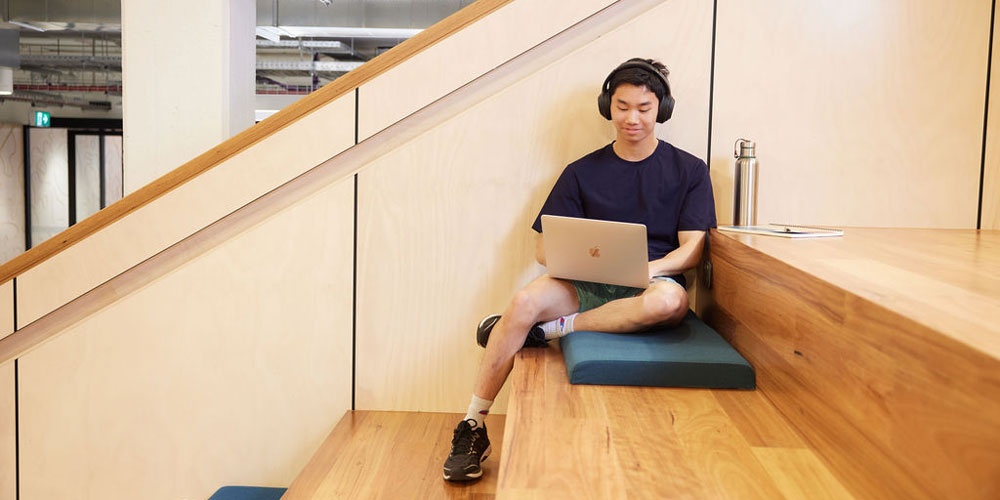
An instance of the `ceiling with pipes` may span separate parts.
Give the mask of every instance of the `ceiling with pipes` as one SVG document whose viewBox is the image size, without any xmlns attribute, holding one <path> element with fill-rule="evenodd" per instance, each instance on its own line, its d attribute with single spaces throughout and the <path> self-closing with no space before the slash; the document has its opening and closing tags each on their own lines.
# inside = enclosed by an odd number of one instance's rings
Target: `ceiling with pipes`
<svg viewBox="0 0 1000 500">
<path fill-rule="evenodd" d="M 307 94 L 469 4 L 475 0 L 256 0 L 257 94 Z M 0 36 L 0 67 L 12 56 L 19 66 L 13 73 L 13 95 L 0 96 L 0 104 L 9 100 L 98 111 L 121 107 L 122 72 L 121 0 L 0 0 L 0 10 L 3 14 L 0 31 L 16 30 L 18 40 L 5 43 Z"/>
</svg>

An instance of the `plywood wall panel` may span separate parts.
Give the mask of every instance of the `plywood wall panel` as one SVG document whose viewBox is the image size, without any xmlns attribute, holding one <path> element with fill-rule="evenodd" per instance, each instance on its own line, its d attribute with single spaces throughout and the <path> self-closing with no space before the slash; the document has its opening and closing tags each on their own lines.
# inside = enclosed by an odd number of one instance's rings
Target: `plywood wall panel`
<svg viewBox="0 0 1000 500">
<path fill-rule="evenodd" d="M 20 359 L 21 498 L 148 499 L 206 498 L 224 484 L 287 486 L 351 404 L 351 336 L 353 249 L 353 179 L 333 184 L 213 247 L 194 252 L 177 268 L 157 270 L 149 283 L 87 317 Z"/>
<path fill-rule="evenodd" d="M 266 141 L 258 143 L 187 183 L 26 272 L 19 277 L 19 324 L 26 325 L 151 256 L 337 154 L 354 144 L 354 97 L 349 95 L 335 101 L 273 135 Z"/>
<path fill-rule="evenodd" d="M 0 339 L 1 339 L 14 332 L 15 328 L 14 321 L 14 279 L 0 285 Z"/>
<path fill-rule="evenodd" d="M 530 226 L 555 180 L 566 164 L 608 143 L 614 136 L 612 126 L 597 114 L 596 97 L 607 72 L 628 58 L 639 55 L 661 59 L 670 67 L 678 99 L 678 115 L 657 132 L 680 147 L 702 157 L 707 147 L 708 85 L 711 38 L 711 4 L 698 1 L 670 1 L 600 33 L 601 37 L 580 47 L 567 50 L 567 54 L 366 166 L 359 174 L 358 241 L 357 409 L 386 410 L 463 411 L 468 402 L 482 350 L 474 342 L 474 328 L 483 315 L 502 310 L 515 291 L 545 270 L 534 262 L 535 235 Z M 504 392 L 493 411 L 505 411 Z"/>
<path fill-rule="evenodd" d="M 983 173 L 981 228 L 995 230 L 1000 229 L 1000 34 L 994 32 L 989 95 L 989 104 L 987 120 L 985 161 Z M 996 22 L 998 15 L 994 12 L 994 30 L 996 30 Z"/>
<path fill-rule="evenodd" d="M 0 500 L 15 500 L 17 495 L 16 486 L 16 436 L 15 391 L 15 369 L 13 360 L 0 365 Z"/>
<path fill-rule="evenodd" d="M 953 2 L 946 0 L 820 3 L 777 0 L 764 3 L 720 0 L 718 10 L 711 168 L 721 223 L 732 220 L 733 141 L 742 136 L 757 141 L 759 166 L 758 222 L 876 226 L 904 226 L 950 228 L 975 228 L 985 86 L 990 4 L 988 0 Z"/>
<path fill-rule="evenodd" d="M 613 2 L 609 0 L 575 0 L 571 2 L 554 2 L 546 0 L 517 0 L 438 43 L 432 50 L 424 51 L 363 85 L 359 95 L 359 139 L 363 140 L 419 109 L 536 45 Z"/>
</svg>

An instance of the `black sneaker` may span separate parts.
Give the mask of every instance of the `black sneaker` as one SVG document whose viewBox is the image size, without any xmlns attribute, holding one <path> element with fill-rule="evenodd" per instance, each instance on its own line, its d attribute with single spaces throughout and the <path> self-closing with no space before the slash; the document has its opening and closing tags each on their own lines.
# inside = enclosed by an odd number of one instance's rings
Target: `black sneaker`
<svg viewBox="0 0 1000 500">
<path fill-rule="evenodd" d="M 492 329 L 502 316 L 499 314 L 494 314 L 483 318 L 477 328 L 476 335 L 477 344 L 485 349 Z M 522 347 L 546 347 L 548 343 L 543 332 L 540 327 L 538 322 L 530 329 Z"/>
<path fill-rule="evenodd" d="M 474 419 L 461 421 L 454 431 L 451 452 L 443 466 L 443 475 L 445 480 L 452 481 L 470 481 L 482 477 L 482 470 L 480 464 L 488 458 L 491 448 L 485 425 L 481 427 L 476 427 L 477 423 Z"/>
</svg>

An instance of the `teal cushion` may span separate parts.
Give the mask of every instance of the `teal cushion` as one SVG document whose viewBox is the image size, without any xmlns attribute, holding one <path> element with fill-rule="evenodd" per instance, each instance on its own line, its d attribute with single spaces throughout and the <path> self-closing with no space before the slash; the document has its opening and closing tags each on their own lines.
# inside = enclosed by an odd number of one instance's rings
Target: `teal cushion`
<svg viewBox="0 0 1000 500">
<path fill-rule="evenodd" d="M 675 327 L 634 334 L 615 334 L 587 331 L 574 332 L 560 339 L 560 345 L 564 355 L 567 373 L 571 384 L 744 389 L 755 389 L 755 374 L 752 366 L 716 332 L 689 311 L 688 315 Z"/>
<path fill-rule="evenodd" d="M 238 486 L 225 486 L 216 491 L 208 500 L 279 500 L 285 492 L 287 488 L 254 487 Z"/>
</svg>

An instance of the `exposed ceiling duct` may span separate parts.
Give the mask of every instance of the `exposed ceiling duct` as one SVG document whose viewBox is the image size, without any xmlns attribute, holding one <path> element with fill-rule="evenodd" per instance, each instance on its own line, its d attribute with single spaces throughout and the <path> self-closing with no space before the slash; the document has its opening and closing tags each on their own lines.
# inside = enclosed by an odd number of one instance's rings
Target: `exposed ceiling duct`
<svg viewBox="0 0 1000 500">
<path fill-rule="evenodd" d="M 303 94 L 316 89 L 474 1 L 464 0 L 254 0 L 256 8 L 257 90 L 258 94 Z M 0 0 L 3 21 L 0 25 L 0 67 L 13 67 L 13 100 L 96 109 L 103 107 L 108 98 L 117 106 L 121 101 L 121 0 Z M 17 62 L 4 58 L 3 31 L 20 36 L 20 40 L 8 45 Z M 45 94 L 24 94 L 41 91 Z"/>
</svg>

